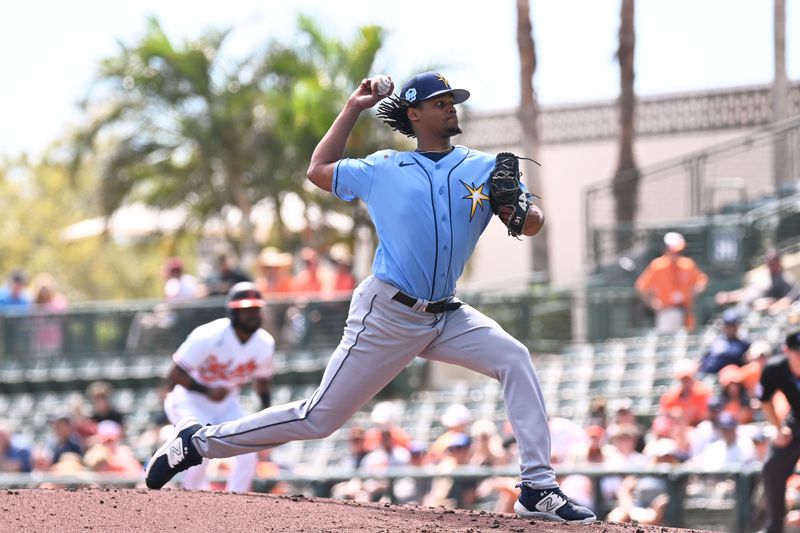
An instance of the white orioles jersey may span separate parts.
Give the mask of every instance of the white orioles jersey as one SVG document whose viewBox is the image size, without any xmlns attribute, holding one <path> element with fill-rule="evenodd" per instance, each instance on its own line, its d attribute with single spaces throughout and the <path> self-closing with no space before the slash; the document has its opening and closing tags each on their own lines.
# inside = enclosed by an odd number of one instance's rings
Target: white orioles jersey
<svg viewBox="0 0 800 533">
<path fill-rule="evenodd" d="M 230 389 L 236 389 L 257 379 L 268 379 L 272 377 L 273 371 L 272 363 L 275 345 L 273 337 L 263 329 L 258 329 L 245 344 L 240 342 L 228 318 L 222 318 L 197 327 L 180 346 L 173 356 L 173 361 L 199 383 L 211 387 L 224 387 Z"/>
</svg>

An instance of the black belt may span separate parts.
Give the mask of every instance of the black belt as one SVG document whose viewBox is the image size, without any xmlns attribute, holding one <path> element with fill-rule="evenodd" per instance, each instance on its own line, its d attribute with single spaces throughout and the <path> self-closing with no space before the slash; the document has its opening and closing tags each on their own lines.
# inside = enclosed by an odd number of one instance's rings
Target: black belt
<svg viewBox="0 0 800 533">
<path fill-rule="evenodd" d="M 455 310 L 461 307 L 461 302 L 454 302 L 448 299 L 438 301 L 429 303 L 424 309 L 425 312 L 432 313 L 441 313 L 447 311 Z M 398 291 L 392 298 L 392 299 L 412 308 L 417 304 L 419 300 L 400 291 Z"/>
</svg>

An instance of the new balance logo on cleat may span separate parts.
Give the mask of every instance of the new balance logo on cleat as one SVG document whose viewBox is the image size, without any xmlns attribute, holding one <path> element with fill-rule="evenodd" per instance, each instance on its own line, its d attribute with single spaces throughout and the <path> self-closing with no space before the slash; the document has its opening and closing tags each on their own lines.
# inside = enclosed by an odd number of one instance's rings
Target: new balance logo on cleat
<svg viewBox="0 0 800 533">
<path fill-rule="evenodd" d="M 148 488 L 157 490 L 161 488 L 178 473 L 202 462 L 202 457 L 191 443 L 191 437 L 202 427 L 194 417 L 189 417 L 180 421 L 175 427 L 173 435 L 157 450 L 148 463 L 145 472 L 145 480 Z"/>
<path fill-rule="evenodd" d="M 170 452 L 168 456 L 168 462 L 171 467 L 175 467 L 184 457 L 187 450 L 183 447 L 180 439 L 176 439 L 170 447 Z"/>
<path fill-rule="evenodd" d="M 567 503 L 565 499 L 558 497 L 555 493 L 551 493 L 546 496 L 536 504 L 535 508 L 541 511 L 550 512 L 554 511 L 560 507 Z"/>
<path fill-rule="evenodd" d="M 587 523 L 596 521 L 596 516 L 590 509 L 576 504 L 569 499 L 558 487 L 549 489 L 535 489 L 524 483 L 516 486 L 521 489 L 519 499 L 515 502 L 514 510 L 522 516 L 560 522 L 581 523 Z"/>
</svg>

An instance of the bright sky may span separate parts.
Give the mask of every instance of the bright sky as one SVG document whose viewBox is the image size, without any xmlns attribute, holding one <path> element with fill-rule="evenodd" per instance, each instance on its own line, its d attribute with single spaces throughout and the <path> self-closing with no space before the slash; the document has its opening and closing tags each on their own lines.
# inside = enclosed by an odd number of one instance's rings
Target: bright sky
<svg viewBox="0 0 800 533">
<path fill-rule="evenodd" d="M 428 0 L 421 2 L 366 0 L 230 0 L 225 2 L 202 0 L 74 0 L 67 3 L 53 0 L 27 0 L 23 2 L 3 2 L 0 11 L 0 64 L 3 74 L 0 91 L 0 154 L 13 155 L 25 150 L 34 155 L 63 134 L 78 116 L 76 102 L 86 93 L 101 58 L 117 53 L 117 40 L 130 43 L 143 33 L 146 15 L 155 14 L 173 39 L 194 38 L 205 28 L 233 27 L 230 53 L 243 54 L 274 38 L 291 43 L 298 13 L 312 14 L 328 33 L 350 38 L 356 26 L 375 23 L 389 30 L 385 45 L 375 67 L 401 82 L 421 67 L 438 64 L 454 86 L 471 90 L 471 108 L 483 111 L 515 108 L 519 94 L 515 0 Z M 768 83 L 773 79 L 773 2 L 766 0 L 649 0 L 636 3 L 636 91 L 640 95 Z M 613 99 L 618 94 L 618 69 L 614 59 L 619 23 L 619 0 L 530 0 L 539 64 L 534 83 L 542 105 Z M 790 80 L 800 80 L 800 0 L 787 0 L 787 67 Z"/>
</svg>

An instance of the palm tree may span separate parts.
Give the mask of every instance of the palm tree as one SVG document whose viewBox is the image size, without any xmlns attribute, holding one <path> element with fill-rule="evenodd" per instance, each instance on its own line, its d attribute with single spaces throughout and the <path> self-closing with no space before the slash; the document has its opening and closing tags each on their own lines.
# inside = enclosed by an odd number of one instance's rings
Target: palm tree
<svg viewBox="0 0 800 533">
<path fill-rule="evenodd" d="M 537 60 L 530 18 L 529 0 L 517 0 L 517 41 L 520 59 L 520 103 L 518 115 L 522 132 L 522 152 L 530 157 L 535 158 L 538 151 L 539 138 L 537 125 L 538 117 L 538 106 L 533 83 Z M 533 264 L 535 271 L 543 275 L 544 279 L 549 280 L 549 251 L 546 225 L 532 242 Z M 525 161 L 524 166 L 529 188 L 535 192 L 540 192 L 542 188 L 540 176 L 535 164 Z"/>
<path fill-rule="evenodd" d="M 788 110 L 789 90 L 788 79 L 786 69 L 786 9 L 785 0 L 774 0 L 774 78 L 772 92 L 773 109 L 772 120 L 777 121 L 787 118 L 789 114 Z M 773 161 L 774 185 L 777 190 L 790 178 L 791 171 L 789 154 L 790 144 L 786 135 L 777 135 L 773 144 Z"/>
<path fill-rule="evenodd" d="M 233 207 L 241 213 L 237 235 L 243 257 L 254 257 L 256 246 L 251 216 L 255 204 L 263 201 L 274 209 L 277 245 L 288 239 L 280 208 L 282 201 L 290 192 L 307 198 L 303 176 L 313 147 L 335 116 L 337 108 L 359 79 L 367 75 L 382 43 L 383 32 L 375 26 L 363 27 L 351 44 L 326 38 L 308 18 L 299 18 L 300 34 L 308 41 L 294 49 L 274 42 L 243 60 L 223 60 L 222 50 L 230 31 L 210 31 L 199 38 L 177 45 L 171 41 L 155 18 L 149 19 L 144 37 L 131 47 L 121 43 L 120 54 L 102 61 L 97 80 L 84 106 L 91 116 L 88 124 L 74 135 L 73 173 L 89 154 L 102 154 L 100 199 L 103 214 L 110 214 L 127 202 L 138 201 L 156 207 L 184 207 L 190 215 L 189 222 L 196 230 L 211 217 L 223 217 Z M 368 120 L 360 128 L 370 128 Z"/>
<path fill-rule="evenodd" d="M 637 210 L 637 199 L 640 174 L 636 164 L 633 149 L 635 134 L 634 122 L 636 101 L 634 89 L 634 57 L 635 41 L 634 18 L 634 0 L 621 0 L 621 22 L 619 32 L 619 46 L 617 55 L 620 66 L 620 76 L 619 119 L 620 123 L 618 164 L 613 180 L 613 192 L 615 203 L 615 216 L 618 229 L 616 235 L 616 248 L 618 252 L 629 248 L 632 242 L 632 229 Z"/>
</svg>

